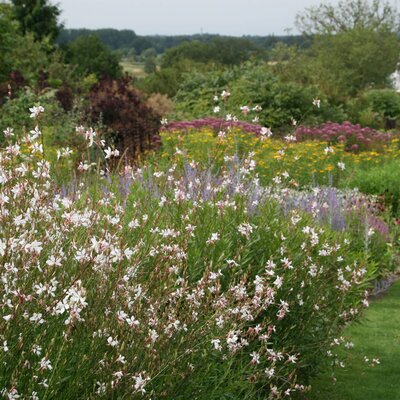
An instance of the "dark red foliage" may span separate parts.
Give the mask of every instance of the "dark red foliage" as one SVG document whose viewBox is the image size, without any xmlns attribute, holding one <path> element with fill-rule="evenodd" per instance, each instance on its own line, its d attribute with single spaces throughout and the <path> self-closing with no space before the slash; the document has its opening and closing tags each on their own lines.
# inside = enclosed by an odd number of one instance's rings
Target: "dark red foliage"
<svg viewBox="0 0 400 400">
<path fill-rule="evenodd" d="M 0 86 L 0 106 L 1 106 L 6 102 L 8 97 L 9 97 L 9 94 L 11 86 L 9 84 L 5 83 L 1 83 Z"/>
<path fill-rule="evenodd" d="M 65 84 L 56 92 L 55 96 L 58 101 L 62 107 L 65 111 L 71 111 L 73 107 L 74 94 L 73 93 L 72 89 L 66 84 Z"/>
<path fill-rule="evenodd" d="M 136 159 L 141 152 L 159 147 L 160 143 L 159 131 L 160 125 L 160 117 L 142 101 L 138 92 L 130 84 L 129 79 L 124 78 L 117 80 L 105 78 L 91 88 L 89 95 L 90 107 L 88 113 L 93 123 L 101 119 L 102 123 L 106 126 L 109 137 L 113 138 L 115 146 L 120 150 L 120 154 L 124 154 L 130 159 Z"/>
<path fill-rule="evenodd" d="M 26 86 L 28 86 L 28 82 L 24 77 L 20 71 L 16 70 L 9 73 L 9 83 L 11 87 L 12 98 L 16 92 L 20 89 Z"/>
<path fill-rule="evenodd" d="M 39 91 L 43 91 L 45 89 L 49 87 L 48 78 L 49 78 L 49 74 L 47 71 L 41 70 L 40 70 L 38 75 L 38 79 L 37 84 Z"/>
<path fill-rule="evenodd" d="M 0 84 L 0 106 L 5 103 L 7 99 L 12 99 L 16 97 L 19 90 L 24 87 L 28 85 L 28 81 L 24 77 L 20 71 L 16 70 L 15 71 L 11 71 L 8 77 L 8 81 Z"/>
</svg>

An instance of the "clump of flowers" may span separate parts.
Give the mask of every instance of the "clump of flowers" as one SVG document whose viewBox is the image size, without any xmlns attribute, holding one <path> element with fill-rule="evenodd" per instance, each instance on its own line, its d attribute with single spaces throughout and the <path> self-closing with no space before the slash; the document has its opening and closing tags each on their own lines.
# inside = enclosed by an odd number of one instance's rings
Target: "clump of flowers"
<svg viewBox="0 0 400 400">
<path fill-rule="evenodd" d="M 236 128 L 243 131 L 243 132 L 252 133 L 256 135 L 260 134 L 262 126 L 258 124 L 245 121 L 241 121 L 236 118 L 232 119 L 228 117 L 224 119 L 222 118 L 208 118 L 184 121 L 173 121 L 163 126 L 162 130 L 170 132 L 175 131 L 193 131 L 200 130 L 204 128 L 209 128 L 217 133 L 230 127 Z"/>
<path fill-rule="evenodd" d="M 17 143 L 0 150 L 0 302 L 0 364 L 0 393 L 7 398 L 182 398 L 230 395 L 246 394 L 251 399 L 288 398 L 306 390 L 307 377 L 332 347 L 346 344 L 339 334 L 344 326 L 358 317 L 367 305 L 365 286 L 374 274 L 367 259 L 359 259 L 348 237 L 314 223 L 311 218 L 292 209 L 289 219 L 277 201 L 270 197 L 264 203 L 259 195 L 269 190 L 260 186 L 253 152 L 240 161 L 227 156 L 225 165 L 215 174 L 193 161 L 184 165 L 185 172 L 174 163 L 164 169 L 127 167 L 113 174 L 106 170 L 97 176 L 88 168 L 80 168 L 81 181 L 61 190 L 52 177 L 52 166 L 37 149 L 39 133 L 32 133 L 28 142 L 29 154 L 25 155 L 16 150 Z M 91 147 L 98 139 L 93 130 L 79 129 Z M 103 159 L 120 155 L 102 143 Z M 338 363 L 333 351 L 327 354 L 332 363 Z M 36 120 L 40 113 L 35 109 L 31 112 Z M 91 165 L 88 160 L 82 160 L 81 166 Z"/>
<path fill-rule="evenodd" d="M 367 127 L 362 127 L 358 124 L 353 124 L 348 121 L 346 121 L 341 124 L 339 123 L 328 122 L 318 127 L 311 127 L 301 126 L 296 129 L 295 134 L 298 141 L 311 140 L 319 140 L 326 141 L 331 144 L 343 144 L 347 151 L 356 152 L 367 150 L 376 150 L 382 148 L 383 144 L 387 143 L 393 138 L 393 134 L 389 133 L 382 133 Z"/>
</svg>

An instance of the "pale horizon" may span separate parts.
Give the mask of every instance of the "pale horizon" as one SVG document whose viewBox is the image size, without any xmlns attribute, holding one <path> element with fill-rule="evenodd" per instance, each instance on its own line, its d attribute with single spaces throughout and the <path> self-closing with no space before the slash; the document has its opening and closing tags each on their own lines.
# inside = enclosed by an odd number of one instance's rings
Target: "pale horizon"
<svg viewBox="0 0 400 400">
<path fill-rule="evenodd" d="M 307 7 L 320 4 L 319 0 L 248 0 L 244 2 L 240 0 L 117 0 L 111 2 L 107 0 L 62 0 L 58 2 L 62 12 L 60 19 L 64 24 L 66 29 L 75 29 L 80 28 L 95 29 L 108 28 L 133 30 L 138 35 L 171 35 L 214 34 L 233 36 L 255 35 L 259 36 L 296 34 L 300 33 L 294 27 L 295 16 Z M 337 4 L 339 0 L 332 0 L 331 4 Z"/>
</svg>

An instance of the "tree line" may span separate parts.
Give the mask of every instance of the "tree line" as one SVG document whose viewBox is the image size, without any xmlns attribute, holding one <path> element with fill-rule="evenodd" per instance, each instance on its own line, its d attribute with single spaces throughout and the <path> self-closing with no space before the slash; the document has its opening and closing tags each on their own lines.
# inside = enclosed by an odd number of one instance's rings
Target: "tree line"
<svg viewBox="0 0 400 400">
<path fill-rule="evenodd" d="M 133 49 L 137 55 L 148 49 L 154 49 L 157 54 L 162 54 L 167 50 L 180 45 L 186 42 L 197 42 L 206 44 L 213 43 L 223 43 L 226 41 L 238 45 L 248 44 L 259 50 L 270 50 L 278 43 L 283 43 L 287 45 L 296 45 L 300 47 L 306 47 L 308 42 L 304 36 L 300 35 L 287 35 L 250 36 L 236 37 L 214 34 L 202 34 L 167 36 L 169 35 L 147 35 L 145 36 L 137 35 L 134 30 L 130 30 L 126 29 L 122 30 L 107 28 L 105 29 L 62 29 L 57 39 L 57 43 L 61 45 L 66 45 L 74 41 L 79 37 L 84 36 L 94 35 L 100 38 L 102 42 L 108 46 L 113 50 L 122 50 L 126 53 Z"/>
</svg>

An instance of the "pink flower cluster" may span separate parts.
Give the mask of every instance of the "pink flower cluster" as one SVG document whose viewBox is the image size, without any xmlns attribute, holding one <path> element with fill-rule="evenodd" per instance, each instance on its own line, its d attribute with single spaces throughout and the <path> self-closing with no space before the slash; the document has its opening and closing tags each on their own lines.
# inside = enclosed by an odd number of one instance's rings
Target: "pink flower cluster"
<svg viewBox="0 0 400 400">
<path fill-rule="evenodd" d="M 236 121 L 219 118 L 206 118 L 200 119 L 183 121 L 179 121 L 169 122 L 168 124 L 163 126 L 162 130 L 171 131 L 186 131 L 199 130 L 204 128 L 208 128 L 212 130 L 216 133 L 229 127 L 237 128 L 245 132 L 252 133 L 256 135 L 260 134 L 262 127 L 261 125 L 243 121 L 236 120 Z"/>
<path fill-rule="evenodd" d="M 356 152 L 363 150 L 370 150 L 379 149 L 393 138 L 393 134 L 389 133 L 383 133 L 367 127 L 362 127 L 358 124 L 353 124 L 348 121 L 341 123 L 328 122 L 320 126 L 314 127 L 300 126 L 295 132 L 296 139 L 299 141 L 312 140 L 326 141 L 331 144 L 336 144 L 340 143 L 344 145 L 347 151 Z"/>
</svg>

